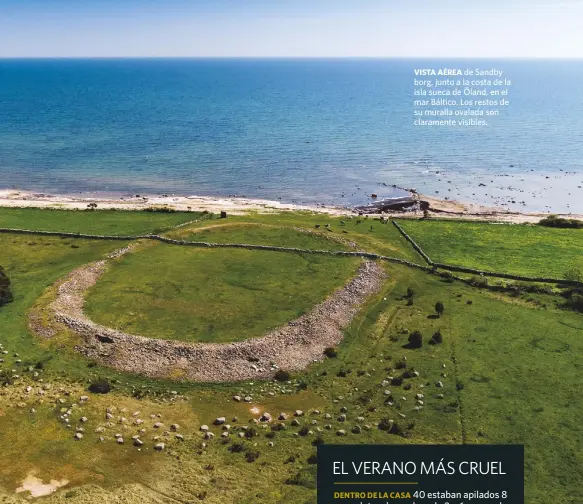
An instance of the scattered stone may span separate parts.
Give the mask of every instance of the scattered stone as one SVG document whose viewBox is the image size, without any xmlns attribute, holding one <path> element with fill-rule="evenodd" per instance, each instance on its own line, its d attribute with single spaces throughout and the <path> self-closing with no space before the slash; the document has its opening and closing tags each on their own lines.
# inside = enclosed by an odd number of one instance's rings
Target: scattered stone
<svg viewBox="0 0 583 504">
<path fill-rule="evenodd" d="M 221 425 L 225 423 L 226 422 L 226 418 L 224 417 L 218 417 L 213 421 L 214 425 Z"/>
<path fill-rule="evenodd" d="M 143 441 L 138 438 L 135 438 L 133 442 L 134 446 L 135 446 L 139 447 L 144 445 Z"/>
<path fill-rule="evenodd" d="M 299 417 L 303 416 L 304 414 L 305 413 L 301 410 L 297 410 L 294 412 L 294 416 Z"/>
<path fill-rule="evenodd" d="M 241 402 L 242 399 L 241 396 L 235 395 L 234 397 L 233 395 L 233 400 L 237 402 Z"/>
<path fill-rule="evenodd" d="M 444 386 L 442 382 L 441 381 L 437 381 L 436 383 L 436 387 L 441 388 Z"/>
<path fill-rule="evenodd" d="M 171 424 L 170 429 L 173 432 L 177 432 L 180 428 L 178 424 Z"/>
<path fill-rule="evenodd" d="M 207 432 L 209 429 L 208 425 L 201 425 L 200 430 L 200 431 L 205 432 Z"/>
<path fill-rule="evenodd" d="M 265 422 L 270 422 L 272 418 L 270 414 L 266 412 L 264 412 L 260 419 L 260 421 Z"/>
<path fill-rule="evenodd" d="M 287 414 L 282 412 L 282 413 L 279 414 L 278 419 L 284 421 L 282 420 L 287 420 L 288 417 Z"/>
<path fill-rule="evenodd" d="M 338 435 L 336 436 L 346 436 L 346 431 L 344 430 L 338 430 L 336 434 Z"/>
<path fill-rule="evenodd" d="M 83 439 L 83 434 L 79 432 L 77 432 L 76 434 L 75 432 L 74 439 L 79 440 Z"/>
<path fill-rule="evenodd" d="M 123 437 L 119 437 L 118 439 L 117 437 L 117 443 L 119 444 L 123 444 L 124 442 L 124 441 Z"/>
<path fill-rule="evenodd" d="M 165 444 L 163 443 L 157 443 L 154 445 L 154 449 L 157 451 L 163 451 L 165 448 Z"/>
</svg>

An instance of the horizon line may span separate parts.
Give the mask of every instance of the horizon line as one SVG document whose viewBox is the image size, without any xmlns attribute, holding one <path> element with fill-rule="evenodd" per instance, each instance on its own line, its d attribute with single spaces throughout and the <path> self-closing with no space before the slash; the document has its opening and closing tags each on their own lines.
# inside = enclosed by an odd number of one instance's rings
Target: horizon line
<svg viewBox="0 0 583 504">
<path fill-rule="evenodd" d="M 439 59 L 464 60 L 583 60 L 583 56 L 453 56 L 449 55 L 429 56 L 331 56 L 257 56 L 250 55 L 240 56 L 235 55 L 213 56 L 145 56 L 124 55 L 120 56 L 0 56 L 0 60 L 118 60 L 131 59 L 150 60 L 155 59 L 160 60 L 164 59 L 199 60 L 280 60 L 284 59 L 293 60 L 386 60 L 420 59 L 432 60 Z"/>
</svg>

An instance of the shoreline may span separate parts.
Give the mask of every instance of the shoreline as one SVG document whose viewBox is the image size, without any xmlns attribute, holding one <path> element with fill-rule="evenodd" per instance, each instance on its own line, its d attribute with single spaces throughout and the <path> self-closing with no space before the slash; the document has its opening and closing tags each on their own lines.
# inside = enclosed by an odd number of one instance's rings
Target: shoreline
<svg viewBox="0 0 583 504">
<path fill-rule="evenodd" d="M 522 212 L 458 201 L 441 199 L 409 191 L 409 196 L 377 201 L 373 198 L 369 203 L 352 207 L 344 207 L 322 204 L 307 205 L 290 203 L 272 200 L 240 197 L 167 195 L 137 195 L 129 197 L 101 196 L 57 195 L 18 190 L 0 189 L 0 207 L 11 208 L 33 208 L 85 210 L 89 204 L 96 203 L 98 210 L 143 210 L 154 207 L 164 207 L 179 211 L 205 211 L 216 213 L 223 211 L 235 215 L 250 212 L 273 213 L 291 211 L 303 211 L 340 216 L 352 215 L 356 213 L 373 216 L 381 214 L 386 217 L 413 218 L 422 218 L 426 209 L 430 216 L 442 219 L 454 219 L 509 223 L 536 223 L 553 212 Z M 583 220 L 583 214 L 557 213 L 561 217 Z"/>
</svg>

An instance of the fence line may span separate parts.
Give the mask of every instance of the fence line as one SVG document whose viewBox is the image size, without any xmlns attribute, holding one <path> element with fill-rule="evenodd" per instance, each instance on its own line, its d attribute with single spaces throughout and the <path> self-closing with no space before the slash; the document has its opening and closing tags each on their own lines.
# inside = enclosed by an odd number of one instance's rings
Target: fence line
<svg viewBox="0 0 583 504">
<path fill-rule="evenodd" d="M 581 286 L 580 282 L 561 279 L 529 277 L 498 272 L 485 271 L 459 266 L 438 263 L 434 263 L 393 219 L 393 223 L 415 248 L 430 266 L 425 266 L 406 260 L 368 252 L 319 250 L 263 245 L 228 243 L 224 244 L 207 242 L 176 240 L 155 234 L 131 236 L 97 235 L 63 232 L 41 231 L 5 228 L 0 228 L 0 233 L 26 234 L 40 236 L 55 236 L 65 238 L 77 238 L 103 240 L 116 240 L 120 241 L 151 240 L 178 246 L 187 246 L 203 248 L 235 248 L 251 250 L 259 250 L 324 255 L 340 257 L 358 257 L 368 259 L 379 260 L 423 270 L 429 272 L 435 272 L 439 269 L 473 274 L 481 276 L 494 277 L 528 282 L 543 283 L 550 283 L 569 286 Z"/>
</svg>

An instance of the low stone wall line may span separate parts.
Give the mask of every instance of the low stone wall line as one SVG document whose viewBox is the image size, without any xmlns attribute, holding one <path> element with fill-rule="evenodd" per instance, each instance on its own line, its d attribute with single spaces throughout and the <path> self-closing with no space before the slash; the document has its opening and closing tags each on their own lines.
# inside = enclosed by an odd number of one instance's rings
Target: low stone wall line
<svg viewBox="0 0 583 504">
<path fill-rule="evenodd" d="M 398 223 L 396 220 L 392 220 L 393 224 L 403 236 L 413 247 L 423 258 L 429 265 L 433 265 L 433 261 L 431 259 L 422 249 L 405 231 Z"/>
<path fill-rule="evenodd" d="M 534 277 L 530 277 L 499 272 L 485 271 L 465 267 L 433 262 L 402 228 L 393 220 L 393 224 L 400 230 L 403 235 L 415 248 L 431 267 L 424 266 L 402 259 L 385 256 L 378 254 L 366 252 L 335 251 L 295 248 L 264 245 L 202 242 L 177 240 L 153 234 L 148 235 L 128 236 L 100 235 L 15 229 L 5 228 L 0 228 L 0 233 L 29 234 L 33 235 L 106 240 L 133 241 L 142 239 L 147 240 L 153 240 L 173 245 L 209 248 L 237 248 L 251 250 L 259 250 L 294 253 L 327 255 L 333 257 L 358 257 L 366 259 L 380 260 L 415 268 L 430 272 L 440 269 L 467 273 L 484 276 L 536 283 L 550 283 L 560 285 L 580 287 L 580 282 L 561 279 Z"/>
</svg>

